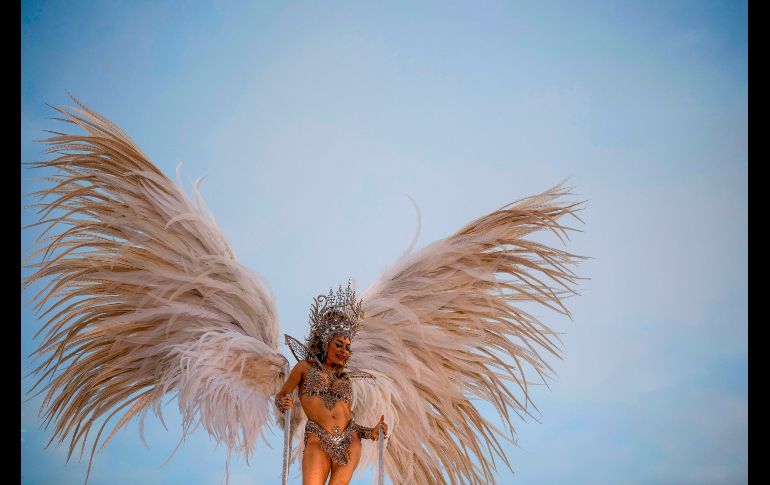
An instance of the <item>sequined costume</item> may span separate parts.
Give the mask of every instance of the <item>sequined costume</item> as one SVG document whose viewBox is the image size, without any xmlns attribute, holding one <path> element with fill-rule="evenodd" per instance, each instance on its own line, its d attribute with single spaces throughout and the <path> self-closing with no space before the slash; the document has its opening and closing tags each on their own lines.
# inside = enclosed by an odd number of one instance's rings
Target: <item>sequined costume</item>
<svg viewBox="0 0 770 485">
<path fill-rule="evenodd" d="M 351 378 L 366 378 L 375 379 L 372 375 L 363 371 L 349 371 L 345 370 L 330 372 L 324 368 L 316 357 L 309 353 L 308 349 L 300 342 L 292 337 L 285 335 L 286 342 L 298 360 L 306 360 L 312 364 L 299 386 L 300 396 L 320 397 L 327 409 L 331 410 L 340 400 L 352 406 L 352 391 Z M 341 464 L 346 464 L 348 459 L 348 450 L 352 440 L 352 433 L 357 433 L 360 439 L 372 439 L 372 428 L 361 426 L 352 419 L 342 432 L 335 423 L 331 433 L 314 421 L 309 419 L 305 427 L 304 440 L 305 446 L 310 434 L 314 433 L 318 438 L 322 448 L 332 461 Z M 280 412 L 280 404 L 276 400 L 276 405 Z"/>
<path fill-rule="evenodd" d="M 317 361 L 313 361 L 300 386 L 300 396 L 307 396 L 320 397 L 327 409 L 333 409 L 337 402 L 342 401 L 352 405 L 352 389 L 350 377 L 372 377 L 371 375 L 359 371 L 354 373 L 346 372 L 340 374 L 334 372 L 326 376 L 322 373 L 328 373 Z M 309 435 L 313 432 L 318 438 L 322 448 L 333 462 L 346 465 L 348 458 L 348 449 L 352 441 L 351 437 L 353 432 L 357 433 L 361 439 L 372 439 L 372 429 L 359 425 L 352 419 L 341 433 L 335 423 L 331 433 L 314 421 L 308 420 L 305 428 L 304 442 L 306 446 Z"/>
</svg>

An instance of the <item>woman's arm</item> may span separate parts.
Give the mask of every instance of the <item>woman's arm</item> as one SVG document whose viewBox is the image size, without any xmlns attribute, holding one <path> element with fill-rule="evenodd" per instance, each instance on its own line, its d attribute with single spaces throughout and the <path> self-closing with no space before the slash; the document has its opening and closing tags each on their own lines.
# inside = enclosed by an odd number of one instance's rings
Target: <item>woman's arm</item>
<svg viewBox="0 0 770 485">
<path fill-rule="evenodd" d="M 278 393 L 276 394 L 275 401 L 276 406 L 281 413 L 293 405 L 293 398 L 286 396 L 290 393 L 297 387 L 305 373 L 311 364 L 307 361 L 300 361 L 295 365 L 286 381 Z"/>
</svg>

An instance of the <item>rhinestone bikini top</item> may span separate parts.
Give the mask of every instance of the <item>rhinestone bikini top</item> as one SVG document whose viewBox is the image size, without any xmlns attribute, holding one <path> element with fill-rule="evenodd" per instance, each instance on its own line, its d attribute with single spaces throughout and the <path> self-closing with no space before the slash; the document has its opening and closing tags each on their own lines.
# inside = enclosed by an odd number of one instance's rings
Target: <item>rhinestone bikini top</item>
<svg viewBox="0 0 770 485">
<path fill-rule="evenodd" d="M 328 377 L 323 374 L 329 372 L 324 369 L 320 368 L 318 364 L 314 362 L 306 374 L 300 386 L 300 396 L 304 395 L 321 397 L 326 407 L 331 410 L 339 400 L 351 404 L 352 402 L 352 389 L 351 382 L 348 375 L 337 376 L 336 372 L 331 373 Z"/>
</svg>

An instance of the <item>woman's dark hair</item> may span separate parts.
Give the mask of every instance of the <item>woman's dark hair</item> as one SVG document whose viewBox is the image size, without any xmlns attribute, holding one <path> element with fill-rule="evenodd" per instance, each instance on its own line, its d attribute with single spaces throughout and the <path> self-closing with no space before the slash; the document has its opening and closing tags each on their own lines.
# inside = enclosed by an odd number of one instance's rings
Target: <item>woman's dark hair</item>
<svg viewBox="0 0 770 485">
<path fill-rule="evenodd" d="M 326 349 L 323 348 L 323 341 L 319 336 L 315 336 L 310 339 L 307 346 L 309 350 L 311 355 L 315 357 L 322 363 L 324 362 Z"/>
</svg>

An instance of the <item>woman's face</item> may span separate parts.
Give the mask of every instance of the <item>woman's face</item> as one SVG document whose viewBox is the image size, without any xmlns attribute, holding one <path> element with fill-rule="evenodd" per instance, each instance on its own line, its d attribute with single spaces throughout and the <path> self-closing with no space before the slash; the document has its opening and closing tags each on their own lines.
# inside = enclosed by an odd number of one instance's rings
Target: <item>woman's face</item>
<svg viewBox="0 0 770 485">
<path fill-rule="evenodd" d="M 345 365 L 351 354 L 350 347 L 350 341 L 348 338 L 341 335 L 335 335 L 332 339 L 327 349 L 326 358 L 326 363 L 342 367 Z"/>
</svg>

